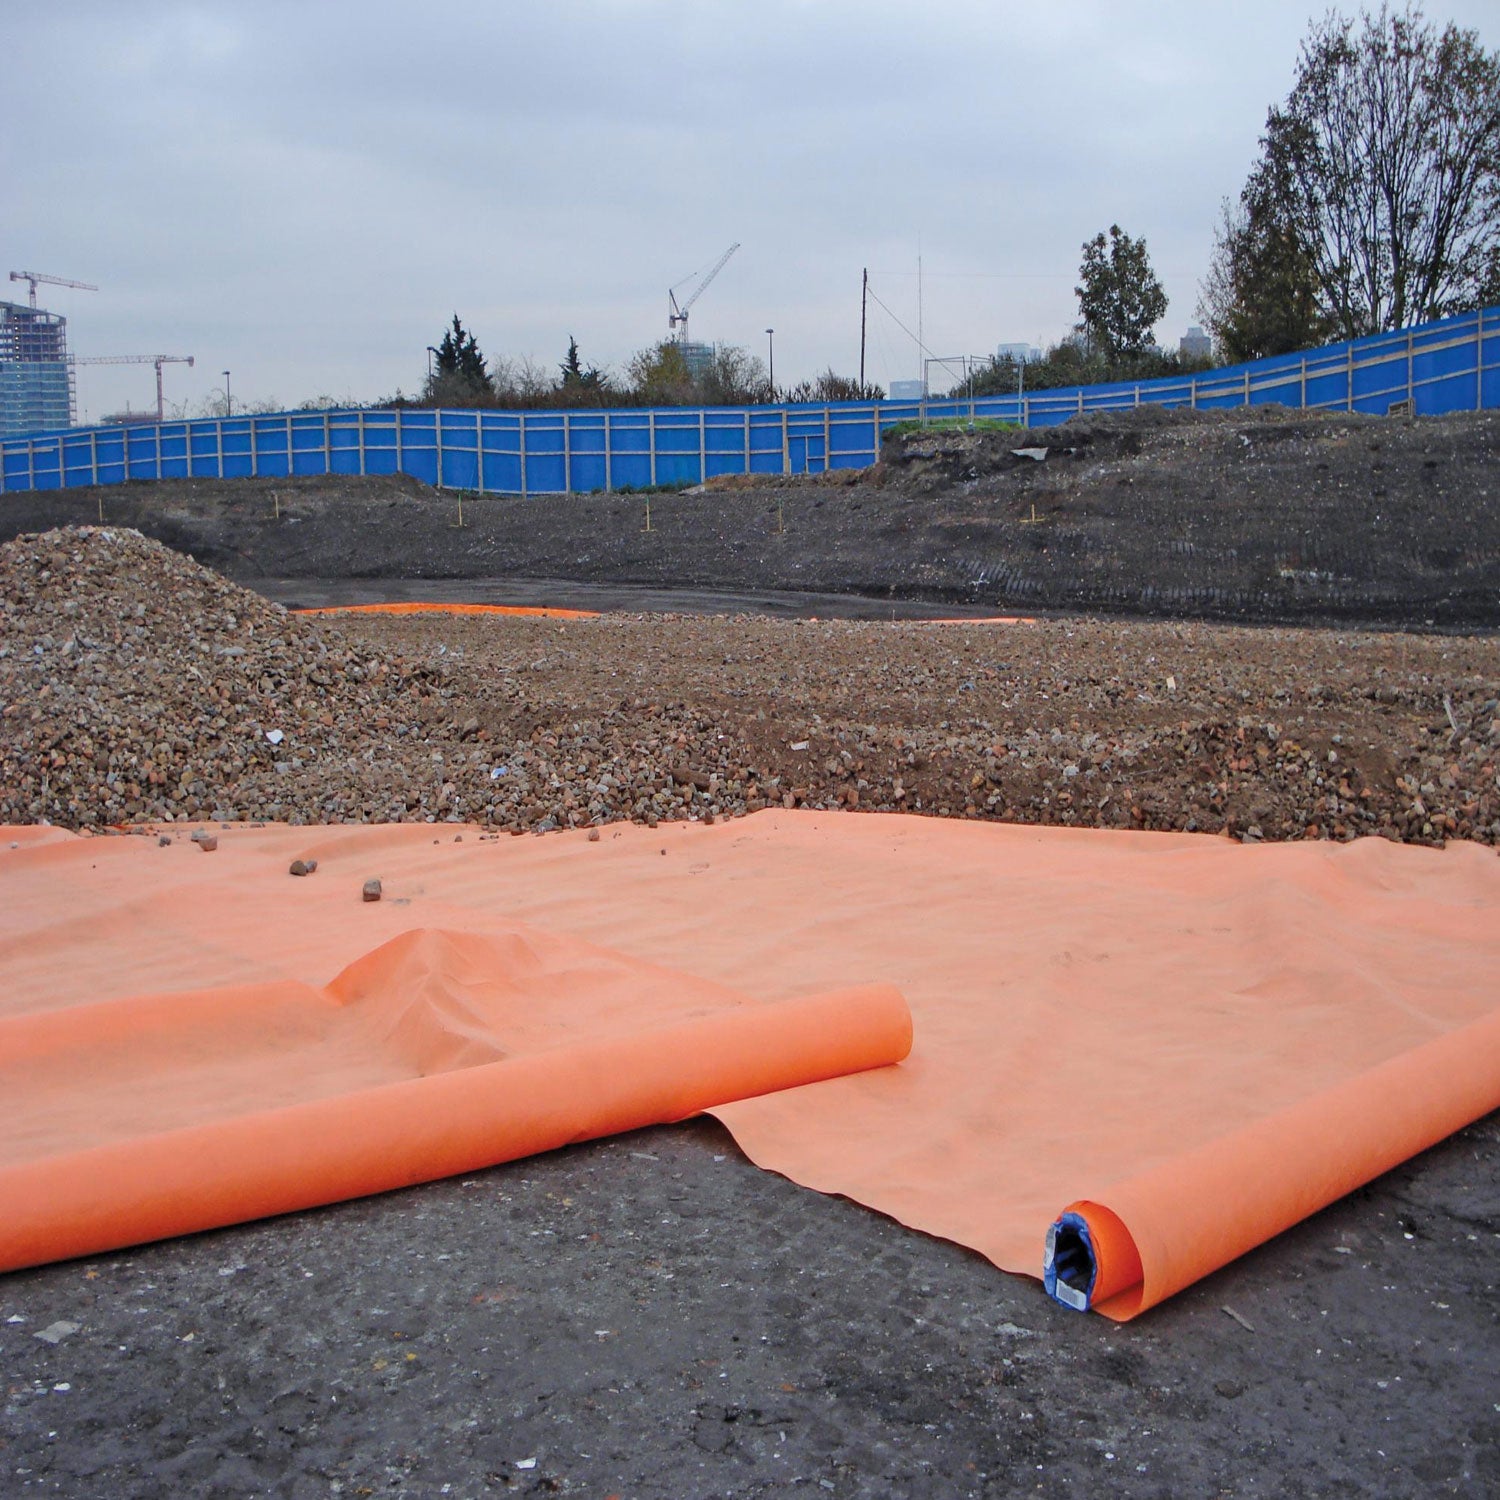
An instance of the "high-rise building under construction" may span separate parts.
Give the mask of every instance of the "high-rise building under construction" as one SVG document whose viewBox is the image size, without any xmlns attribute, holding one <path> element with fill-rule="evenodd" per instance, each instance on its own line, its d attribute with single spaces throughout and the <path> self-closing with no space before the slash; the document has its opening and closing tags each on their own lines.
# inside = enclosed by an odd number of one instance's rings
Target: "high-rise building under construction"
<svg viewBox="0 0 1500 1500">
<path fill-rule="evenodd" d="M 63 429 L 73 424 L 75 411 L 73 368 L 66 354 L 66 318 L 43 309 L 0 301 L 0 437 Z"/>
</svg>

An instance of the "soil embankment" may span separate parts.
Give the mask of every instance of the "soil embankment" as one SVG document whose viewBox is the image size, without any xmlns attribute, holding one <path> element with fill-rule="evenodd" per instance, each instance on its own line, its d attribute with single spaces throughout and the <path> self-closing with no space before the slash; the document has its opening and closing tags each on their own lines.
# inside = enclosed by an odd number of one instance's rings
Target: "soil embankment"
<svg viewBox="0 0 1500 1500">
<path fill-rule="evenodd" d="M 129 525 L 251 586 L 298 598 L 297 581 L 371 581 L 548 579 L 582 584 L 739 592 L 817 593 L 995 609 L 1276 623 L 1484 629 L 1500 627 L 1500 412 L 1412 420 L 1296 412 L 1267 407 L 1227 412 L 1168 412 L 1148 407 L 1029 432 L 929 432 L 893 442 L 876 469 L 773 482 L 722 479 L 694 492 L 505 498 L 439 492 L 406 477 L 175 481 L 0 497 L 0 539 L 65 524 Z"/>
</svg>

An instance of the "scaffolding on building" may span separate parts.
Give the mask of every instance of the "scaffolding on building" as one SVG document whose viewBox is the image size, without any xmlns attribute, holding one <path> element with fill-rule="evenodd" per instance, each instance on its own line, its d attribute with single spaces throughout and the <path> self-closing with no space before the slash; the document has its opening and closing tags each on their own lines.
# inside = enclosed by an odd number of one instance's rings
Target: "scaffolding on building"
<svg viewBox="0 0 1500 1500">
<path fill-rule="evenodd" d="M 0 300 L 0 437 L 58 430 L 74 425 L 76 418 L 76 395 L 74 373 L 67 351 L 65 317 L 39 308 Z"/>
</svg>

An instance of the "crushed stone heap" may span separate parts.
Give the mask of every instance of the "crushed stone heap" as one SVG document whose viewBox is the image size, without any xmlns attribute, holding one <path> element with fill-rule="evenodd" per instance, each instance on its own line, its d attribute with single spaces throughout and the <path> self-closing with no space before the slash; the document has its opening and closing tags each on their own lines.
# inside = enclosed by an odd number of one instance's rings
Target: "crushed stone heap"
<svg viewBox="0 0 1500 1500">
<path fill-rule="evenodd" d="M 21 537 L 0 547 L 0 823 L 48 822 L 71 828 L 173 820 L 380 821 L 475 820 L 513 829 L 575 826 L 613 817 L 683 817 L 696 796 L 701 812 L 743 810 L 746 800 L 728 795 L 727 776 L 680 780 L 673 774 L 700 737 L 710 742 L 694 763 L 728 762 L 731 748 L 679 704 L 652 708 L 640 732 L 625 733 L 622 714 L 516 735 L 520 693 L 504 676 L 479 684 L 440 659 L 421 661 L 353 640 L 329 622 L 300 618 L 132 530 L 81 526 Z"/>
<path fill-rule="evenodd" d="M 71 827 L 187 817 L 343 818 L 395 813 L 366 783 L 386 777 L 395 796 L 398 769 L 375 748 L 356 749 L 363 727 L 389 723 L 411 736 L 440 715 L 444 689 L 431 670 L 359 649 L 131 530 L 76 527 L 19 539 L 0 550 L 0 691 L 3 701 L 0 820 L 53 822 Z"/>
<path fill-rule="evenodd" d="M 582 621 L 449 616 L 299 618 L 128 529 L 82 528 L 22 537 L 0 548 L 0 821 L 83 827 L 188 820 L 471 822 L 512 831 L 733 815 L 771 804 L 1126 829 L 1183 829 L 1257 839 L 1385 837 L 1429 844 L 1455 837 L 1500 844 L 1500 647 L 1493 639 L 1237 629 L 1198 624 L 1057 620 L 1010 628 L 617 615 Z"/>
</svg>

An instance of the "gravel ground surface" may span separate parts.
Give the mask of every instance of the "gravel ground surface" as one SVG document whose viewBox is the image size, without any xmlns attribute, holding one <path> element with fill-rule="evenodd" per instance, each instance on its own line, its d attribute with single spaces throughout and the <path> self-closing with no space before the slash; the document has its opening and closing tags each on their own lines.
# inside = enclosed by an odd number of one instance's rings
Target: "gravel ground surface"
<svg viewBox="0 0 1500 1500">
<path fill-rule="evenodd" d="M 735 815 L 773 803 L 1099 826 L 1200 830 L 1250 838 L 1500 839 L 1500 639 L 1056 620 L 990 625 L 615 616 L 580 621 L 449 615 L 300 618 L 132 532 L 95 528 L 51 533 L 0 547 L 0 819 L 84 827 L 163 819 L 469 820 L 520 831 L 610 821 Z"/>
</svg>

